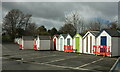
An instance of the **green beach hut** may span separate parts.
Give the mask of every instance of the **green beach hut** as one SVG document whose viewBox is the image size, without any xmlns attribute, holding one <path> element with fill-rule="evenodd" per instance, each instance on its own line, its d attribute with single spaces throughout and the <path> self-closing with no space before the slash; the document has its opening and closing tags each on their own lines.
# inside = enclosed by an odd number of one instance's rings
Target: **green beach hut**
<svg viewBox="0 0 120 72">
<path fill-rule="evenodd" d="M 74 52 L 81 53 L 82 53 L 83 47 L 82 49 L 83 43 L 82 38 L 83 34 L 77 33 L 76 34 L 73 38 L 73 46 Z"/>
</svg>

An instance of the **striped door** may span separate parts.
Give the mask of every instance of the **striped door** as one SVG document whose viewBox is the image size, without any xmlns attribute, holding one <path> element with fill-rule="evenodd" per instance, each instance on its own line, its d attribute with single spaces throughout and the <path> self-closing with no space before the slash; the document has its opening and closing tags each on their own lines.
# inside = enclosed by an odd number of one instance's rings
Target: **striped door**
<svg viewBox="0 0 120 72">
<path fill-rule="evenodd" d="M 86 52 L 88 52 L 88 37 L 86 37 Z"/>
<path fill-rule="evenodd" d="M 90 36 L 90 53 L 92 53 L 92 36 Z"/>
</svg>

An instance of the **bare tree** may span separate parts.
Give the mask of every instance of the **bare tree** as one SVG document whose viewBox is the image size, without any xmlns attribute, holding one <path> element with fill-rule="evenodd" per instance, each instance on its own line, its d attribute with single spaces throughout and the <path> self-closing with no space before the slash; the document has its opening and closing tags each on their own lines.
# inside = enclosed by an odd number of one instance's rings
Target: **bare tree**
<svg viewBox="0 0 120 72">
<path fill-rule="evenodd" d="M 117 21 L 115 21 L 108 24 L 108 29 L 118 29 L 119 27 L 117 23 Z"/>
<path fill-rule="evenodd" d="M 102 29 L 101 28 L 101 23 L 98 21 L 92 21 L 90 22 L 88 27 L 90 27 L 87 29 L 92 31 L 93 29 L 93 31 L 98 30 Z"/>
<path fill-rule="evenodd" d="M 69 33 L 71 35 L 75 35 L 76 31 L 76 30 L 72 24 L 65 24 L 64 26 L 60 28 L 59 32 L 66 34 Z"/>
<path fill-rule="evenodd" d="M 3 25 L 2 23 L 3 27 L 2 26 L 3 30 L 5 30 L 7 33 L 11 38 L 12 39 L 14 39 L 17 33 L 17 30 L 15 29 L 21 29 L 19 28 L 26 29 L 28 25 L 29 23 L 30 25 L 30 19 L 32 15 L 30 14 L 26 14 L 28 15 L 23 14 L 23 12 L 18 9 L 12 9 L 12 10 L 8 12 L 8 13 L 3 19 Z"/>
<path fill-rule="evenodd" d="M 83 25 L 82 16 L 81 18 L 78 12 L 70 12 L 70 14 L 66 15 L 65 16 L 65 24 L 73 24 L 74 28 L 75 28 L 76 32 L 80 33 L 83 29 Z"/>
</svg>

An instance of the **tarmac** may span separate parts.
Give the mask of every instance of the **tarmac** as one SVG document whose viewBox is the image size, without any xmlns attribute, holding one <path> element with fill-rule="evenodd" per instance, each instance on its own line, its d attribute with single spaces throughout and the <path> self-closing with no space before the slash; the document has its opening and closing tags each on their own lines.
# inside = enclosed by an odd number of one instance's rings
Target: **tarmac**
<svg viewBox="0 0 120 72">
<path fill-rule="evenodd" d="M 82 71 L 87 72 L 109 72 L 112 67 L 116 61 L 117 59 L 118 58 L 113 58 L 100 56 L 85 54 L 71 53 L 67 52 L 53 51 L 43 51 L 27 50 L 19 50 L 19 46 L 17 44 L 11 43 L 5 43 L 7 44 L 2 44 L 2 68 L 3 72 L 7 70 L 7 71 L 12 70 L 16 72 L 15 70 L 19 70 L 18 71 L 22 70 L 26 70 L 41 71 L 53 70 L 59 72 L 57 71 L 70 72 Z"/>
</svg>

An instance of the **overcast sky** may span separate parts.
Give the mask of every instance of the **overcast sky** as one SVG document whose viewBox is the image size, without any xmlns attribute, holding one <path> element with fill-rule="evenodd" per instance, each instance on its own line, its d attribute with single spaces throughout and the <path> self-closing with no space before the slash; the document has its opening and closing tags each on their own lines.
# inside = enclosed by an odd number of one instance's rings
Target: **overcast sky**
<svg viewBox="0 0 120 72">
<path fill-rule="evenodd" d="M 44 25 L 47 29 L 51 29 L 53 27 L 60 28 L 64 23 L 64 19 L 66 14 L 68 14 L 72 11 L 76 11 L 87 21 L 89 19 L 95 18 L 97 17 L 102 18 L 108 20 L 112 20 L 117 19 L 118 15 L 118 2 L 3 2 L 2 5 L 2 17 L 4 17 L 7 13 L 9 11 L 12 9 L 18 9 L 22 11 L 23 13 L 27 13 L 32 14 L 32 22 L 34 22 L 38 25 L 41 26 L 39 25 Z"/>
</svg>

